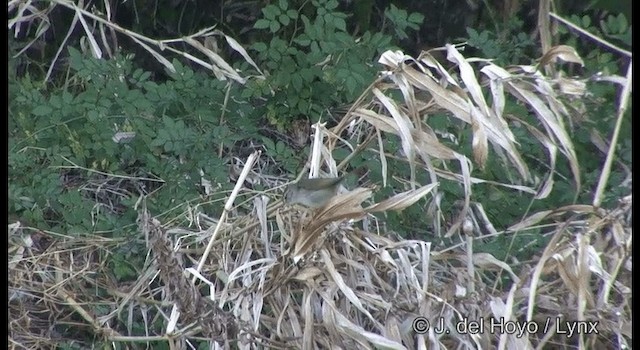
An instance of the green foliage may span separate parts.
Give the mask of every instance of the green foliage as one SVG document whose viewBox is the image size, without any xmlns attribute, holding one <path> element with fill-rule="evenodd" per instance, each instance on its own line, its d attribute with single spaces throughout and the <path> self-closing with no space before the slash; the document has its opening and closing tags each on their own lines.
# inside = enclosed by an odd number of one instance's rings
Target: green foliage
<svg viewBox="0 0 640 350">
<path fill-rule="evenodd" d="M 539 252 L 544 249 L 550 239 L 550 236 L 543 236 L 538 232 L 528 232 L 520 232 L 514 235 L 501 235 L 489 241 L 479 241 L 474 247 L 475 252 L 480 253 L 487 253 L 491 254 L 497 259 L 503 261 L 507 261 L 513 257 L 521 261 L 530 259 L 532 253 Z"/>
<path fill-rule="evenodd" d="M 623 14 L 607 16 L 606 20 L 601 20 L 598 25 L 589 15 L 580 16 L 575 15 L 569 16 L 569 21 L 596 36 L 607 40 L 611 40 L 614 44 L 618 45 L 631 51 L 631 34 L 632 28 Z M 559 34 L 564 38 L 567 44 L 575 47 L 579 50 L 587 50 L 585 66 L 586 73 L 591 74 L 598 72 L 608 75 L 620 71 L 613 52 L 593 47 L 592 41 L 579 36 L 573 35 L 566 27 L 559 27 Z"/>
<path fill-rule="evenodd" d="M 135 215 L 131 208 L 144 187 L 144 193 L 154 192 L 147 202 L 153 212 L 164 212 L 176 205 L 199 198 L 200 168 L 212 183 L 226 183 L 227 172 L 223 160 L 212 157 L 221 145 L 229 147 L 257 136 L 263 120 L 282 128 L 296 118 L 317 119 L 333 107 L 351 103 L 374 78 L 378 71 L 373 61 L 384 50 L 389 49 L 393 35 L 367 32 L 357 39 L 347 32 L 347 15 L 338 10 L 338 0 L 314 1 L 296 10 L 289 1 L 282 0 L 263 7 L 261 19 L 253 26 L 263 37 L 251 46 L 257 54 L 256 62 L 269 73 L 267 80 L 252 79 L 245 87 L 229 86 L 190 69 L 174 58 L 175 72 L 166 72 L 167 80 L 161 81 L 161 75 L 134 67 L 133 55 L 116 57 L 110 61 L 90 58 L 70 46 L 68 52 L 69 74 L 60 88 L 35 86 L 28 75 L 12 82 L 10 112 L 10 212 L 53 229 L 76 232 L 109 232 L 114 235 L 124 235 L 123 228 L 134 223 Z M 284 142 L 262 138 L 266 149 L 286 171 L 295 172 L 306 152 L 296 152 Z M 114 174 L 127 179 L 129 193 L 121 196 L 109 195 L 95 188 L 81 190 L 82 184 L 97 177 L 107 182 L 102 173 Z M 392 7 L 387 14 L 394 24 L 391 34 L 402 37 L 410 30 L 416 30 L 423 17 Z M 113 142 L 114 133 L 134 130 L 137 136 L 129 143 Z M 164 183 L 133 180 L 158 176 Z M 60 168 L 73 165 L 77 168 L 61 176 Z M 118 268 L 120 278 L 128 275 L 127 268 Z M 22 173 L 37 174 L 28 178 L 17 176 Z"/>
<path fill-rule="evenodd" d="M 268 35 L 253 43 L 252 48 L 257 54 L 257 60 L 261 66 L 266 67 L 269 75 L 266 81 L 252 81 L 241 97 L 246 98 L 265 98 L 269 101 L 259 111 L 266 116 L 270 123 L 281 128 L 287 126 L 292 120 L 308 118 L 315 121 L 330 108 L 350 103 L 374 80 L 377 70 L 372 61 L 384 50 L 390 48 L 393 37 L 387 34 L 366 32 L 358 39 L 348 33 L 346 23 L 348 16 L 338 10 L 338 0 L 325 0 L 311 1 L 312 11 L 298 11 L 290 8 L 288 1 L 281 0 L 276 4 L 267 5 L 262 11 L 263 17 L 255 23 L 254 29 L 268 31 Z M 406 37 L 406 29 L 416 30 L 423 17 L 418 14 L 409 14 L 392 6 L 388 15 L 395 25 L 393 29 L 397 37 Z"/>
<path fill-rule="evenodd" d="M 424 15 L 418 13 L 414 13 L 408 14 L 407 10 L 399 9 L 391 3 L 390 6 L 385 12 L 385 16 L 392 22 L 393 26 L 396 36 L 400 39 L 407 39 L 408 37 L 406 30 L 408 28 L 415 30 L 418 30 L 424 19 Z"/>
<path fill-rule="evenodd" d="M 570 135 L 581 167 L 583 183 L 580 192 L 576 194 L 572 176 L 565 159 L 559 157 L 553 192 L 544 200 L 534 200 L 528 195 L 515 195 L 509 190 L 486 185 L 474 186 L 474 197 L 482 203 L 492 223 L 497 227 L 505 227 L 534 212 L 574 203 L 577 199 L 577 203 L 589 203 L 593 200 L 594 190 L 601 175 L 605 155 L 594 146 L 591 137 L 594 130 L 604 138 L 611 137 L 615 124 L 618 98 L 615 85 L 603 82 L 589 82 L 588 93 L 582 101 L 586 107 L 584 111 L 571 110 L 572 115 L 578 120 Z M 532 57 L 540 57 L 531 53 L 535 45 L 522 30 L 522 22 L 513 19 L 499 34 L 488 30 L 479 31 L 468 28 L 468 43 L 481 51 L 484 57 L 494 59 L 500 65 L 517 63 L 534 64 Z M 560 35 L 557 42 L 577 47 L 586 64 L 580 71 L 573 70 L 573 74 L 587 75 L 596 73 L 624 75 L 626 65 L 617 60 L 618 55 L 607 51 L 562 26 L 558 26 Z M 596 27 L 591 16 L 571 16 L 570 20 L 591 33 L 605 39 L 613 39 L 630 48 L 631 28 L 624 15 L 610 15 Z M 504 251 L 509 255 L 522 254 L 521 258 L 535 251 L 546 242 L 535 239 L 537 234 L 519 233 L 511 238 L 493 240 L 477 248 L 490 252 L 500 259 L 504 259 Z M 539 178 L 548 171 L 545 164 L 548 157 L 545 149 L 540 146 L 539 142 L 521 128 L 512 128 L 526 162 L 535 176 Z M 607 207 L 613 205 L 621 195 L 628 193 L 629 189 L 620 186 L 626 175 L 622 167 L 614 165 L 603 205 Z M 507 183 L 511 175 L 500 163 L 499 158 L 490 156 L 487 165 L 480 175 L 484 179 Z M 631 129 L 628 116 L 624 121 L 617 152 L 619 161 L 631 168 L 630 147 Z M 505 113 L 520 116 L 537 126 L 537 121 L 530 116 L 530 112 L 512 101 L 507 103 Z M 461 145 L 471 145 L 471 132 L 459 134 Z M 449 195 L 461 196 L 460 189 L 452 187 Z M 463 153 L 471 154 L 470 146 Z M 440 187 L 447 194 L 447 185 Z M 524 244 L 535 240 L 536 244 Z M 572 101 L 566 101 L 570 106 Z"/>
<path fill-rule="evenodd" d="M 289 3 L 285 0 L 280 0 L 277 5 L 268 5 L 262 9 L 263 19 L 260 19 L 255 23 L 254 28 L 259 29 L 269 29 L 273 34 L 282 28 L 287 26 L 294 21 L 298 19 L 298 12 L 292 9 L 288 9 Z"/>
<path fill-rule="evenodd" d="M 72 342 L 74 341 L 71 342 L 60 344 L 58 348 L 61 350 L 76 350 L 85 349 L 86 344 L 77 344 L 77 342 Z"/>
<path fill-rule="evenodd" d="M 631 46 L 631 35 L 632 29 L 631 25 L 627 20 L 624 14 L 621 13 L 616 16 L 612 15 L 608 16 L 606 21 L 601 21 L 601 27 L 602 31 L 607 37 L 612 39 L 616 39 L 628 46 Z"/>
<path fill-rule="evenodd" d="M 150 205 L 154 212 L 163 212 L 179 203 L 199 198 L 199 169 L 203 169 L 208 179 L 215 183 L 226 183 L 227 172 L 220 160 L 210 160 L 221 144 L 231 145 L 243 139 L 253 137 L 256 127 L 250 119 L 236 118 L 223 122 L 221 118 L 225 84 L 173 62 L 177 72 L 170 74 L 171 79 L 163 83 L 150 81 L 151 73 L 133 68 L 130 59 L 122 57 L 107 61 L 85 57 L 77 50 L 69 48 L 70 77 L 62 90 L 36 88 L 28 77 L 12 82 L 14 95 L 9 107 L 10 150 L 9 154 L 10 212 L 23 219 L 66 232 L 109 232 L 122 235 L 122 228 L 136 221 L 132 205 L 140 194 L 140 188 L 146 188 L 146 193 L 159 189 L 151 198 Z M 127 177 L 129 194 L 119 196 L 110 195 L 108 182 L 100 188 L 89 189 L 83 186 L 87 181 L 106 181 L 101 172 Z M 136 137 L 129 143 L 115 143 L 112 136 L 119 131 L 136 131 Z M 239 114 L 251 112 L 249 105 L 230 102 L 225 106 Z M 147 178 L 156 176 L 166 182 L 161 188 L 159 183 L 129 179 L 133 177 Z M 60 167 L 69 167 L 72 163 L 81 168 L 68 172 L 61 172 Z"/>
<path fill-rule="evenodd" d="M 113 273 L 118 281 L 125 281 L 136 280 L 139 276 L 138 270 L 140 266 L 143 266 L 145 257 L 144 250 L 139 245 L 127 244 L 122 246 L 121 246 L 108 257 L 108 260 Z"/>
<path fill-rule="evenodd" d="M 598 132 L 604 140 L 610 138 L 616 123 L 619 95 L 619 89 L 614 85 L 608 82 L 592 82 L 588 86 L 589 93 L 584 101 L 586 105 L 586 114 L 579 128 L 574 131 L 574 136 L 576 151 L 584 171 L 585 185 L 580 197 L 583 201 L 591 199 L 602 169 L 605 155 L 594 146 L 591 140 L 592 131 Z M 619 54 L 605 50 L 580 36 L 577 36 L 560 26 L 560 33 L 562 40 L 584 52 L 583 56 L 585 63 L 583 70 L 584 74 L 625 75 L 628 62 Z M 596 20 L 588 16 L 571 15 L 570 21 L 598 37 L 608 40 L 624 49 L 631 51 L 631 26 L 623 14 L 610 14 L 603 20 Z M 631 169 L 632 165 L 631 155 L 631 145 L 632 131 L 630 115 L 632 99 L 629 106 L 620 131 L 620 144 L 617 145 L 613 171 L 609 179 L 609 186 L 605 193 L 604 206 L 615 205 L 619 196 L 628 192 L 627 188 L 618 186 L 624 181 L 626 176 L 622 167 L 616 165 L 618 161 Z"/>
<path fill-rule="evenodd" d="M 265 149 L 267 153 L 273 156 L 278 164 L 289 173 L 295 173 L 299 164 L 303 163 L 307 159 L 300 159 L 301 156 L 297 154 L 289 147 L 285 143 L 281 141 L 274 142 L 274 141 L 266 137 L 261 140 L 264 142 Z M 302 156 L 306 156 L 306 152 Z"/>
<path fill-rule="evenodd" d="M 569 17 L 569 21 L 593 34 L 608 40 L 613 39 L 627 47 L 631 48 L 631 34 L 632 28 L 625 15 L 621 13 L 617 15 L 609 14 L 604 21 L 602 20 L 595 24 L 591 16 L 587 15 L 579 16 L 574 14 Z M 564 27 L 560 27 L 559 30 L 560 34 L 568 34 L 568 29 Z M 567 37 L 572 43 L 577 44 L 577 39 L 574 37 Z"/>
<path fill-rule="evenodd" d="M 472 28 L 467 28 L 468 44 L 473 47 L 479 49 L 484 57 L 495 59 L 496 64 L 501 65 L 527 63 L 531 60 L 532 52 L 535 48 L 536 44 L 524 30 L 524 22 L 517 18 L 511 18 L 505 25 L 501 32 L 496 32 L 489 30 L 484 30 L 478 31 Z"/>
</svg>

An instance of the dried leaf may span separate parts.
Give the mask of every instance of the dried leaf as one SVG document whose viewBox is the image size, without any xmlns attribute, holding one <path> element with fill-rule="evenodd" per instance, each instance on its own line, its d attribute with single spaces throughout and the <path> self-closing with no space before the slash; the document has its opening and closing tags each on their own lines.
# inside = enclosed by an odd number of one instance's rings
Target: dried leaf
<svg viewBox="0 0 640 350">
<path fill-rule="evenodd" d="M 433 190 L 438 184 L 436 183 L 427 185 L 414 190 L 410 190 L 393 196 L 393 197 L 388 198 L 381 202 L 366 208 L 365 211 L 372 213 L 375 212 L 381 212 L 389 210 L 400 210 L 404 209 L 413 204 L 419 200 Z"/>
<path fill-rule="evenodd" d="M 584 67 L 584 62 L 574 48 L 570 46 L 566 45 L 559 45 L 553 47 L 543 55 L 540 59 L 540 65 L 544 66 L 550 63 L 555 62 L 556 58 L 567 62 L 577 63 Z"/>
</svg>

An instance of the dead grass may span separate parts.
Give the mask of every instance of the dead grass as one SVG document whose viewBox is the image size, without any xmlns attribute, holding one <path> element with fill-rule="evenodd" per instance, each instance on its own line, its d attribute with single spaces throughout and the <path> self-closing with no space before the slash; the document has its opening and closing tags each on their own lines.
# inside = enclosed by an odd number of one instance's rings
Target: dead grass
<svg viewBox="0 0 640 350">
<path fill-rule="evenodd" d="M 631 197 L 623 198 L 618 208 L 611 211 L 565 208 L 538 220 L 554 223 L 544 231 L 554 237 L 544 251 L 532 261 L 525 263 L 511 279 L 499 273 L 502 267 L 484 254 L 472 254 L 473 275 L 467 266 L 468 254 L 462 249 L 445 252 L 434 250 L 429 242 L 404 240 L 358 228 L 355 224 L 341 220 L 329 224 L 314 240 L 296 264 L 291 249 L 318 216 L 299 217 L 280 209 L 273 218 L 279 225 L 265 231 L 257 227 L 234 237 L 235 224 L 221 231 L 199 275 L 210 286 L 196 289 L 185 272 L 189 259 L 181 258 L 180 249 L 199 246 L 183 240 L 176 246 L 177 236 L 206 235 L 206 231 L 195 231 L 170 237 L 156 220 L 140 215 L 149 227 L 151 264 L 136 281 L 122 284 L 114 280 L 104 258 L 120 242 L 94 237 L 63 237 L 14 225 L 10 244 L 9 295 L 9 337 L 13 348 L 41 349 L 90 338 L 121 342 L 126 348 L 138 348 L 134 343 L 164 340 L 177 346 L 204 337 L 225 346 L 255 348 L 260 344 L 277 348 L 419 348 L 420 344 L 440 348 L 491 348 L 502 345 L 506 348 L 599 348 L 622 348 L 631 341 Z M 486 332 L 472 335 L 456 332 L 453 325 L 483 320 L 487 323 L 501 317 L 522 325 L 528 320 L 534 323 L 523 336 Z M 420 336 L 411 328 L 423 319 L 435 326 L 442 322 L 451 334 L 437 334 L 432 331 Z M 568 322 L 581 320 L 585 326 L 595 324 L 598 333 L 567 336 Z M 506 281 L 498 286 L 486 276 L 502 276 Z"/>
</svg>

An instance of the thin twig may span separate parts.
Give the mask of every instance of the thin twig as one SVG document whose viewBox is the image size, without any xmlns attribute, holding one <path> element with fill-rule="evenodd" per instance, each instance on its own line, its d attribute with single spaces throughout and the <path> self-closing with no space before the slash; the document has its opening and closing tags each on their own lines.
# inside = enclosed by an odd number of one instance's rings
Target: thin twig
<svg viewBox="0 0 640 350">
<path fill-rule="evenodd" d="M 632 74 L 632 61 L 630 61 L 627 71 L 626 79 L 626 83 L 622 89 L 618 111 L 617 119 L 607 155 L 598 183 L 595 193 L 593 205 L 599 208 L 602 201 L 604 190 L 607 184 L 611 170 L 611 166 L 614 158 L 615 150 L 618 140 L 623 118 L 626 111 L 631 90 Z"/>
<path fill-rule="evenodd" d="M 217 236 L 222 227 L 222 223 L 225 222 L 229 212 L 232 209 L 233 203 L 243 185 L 246 178 L 262 151 L 256 151 L 249 156 L 233 190 L 229 198 L 225 204 L 224 209 L 212 234 L 206 249 L 199 262 L 197 267 L 197 271 L 200 272 L 213 246 Z M 197 278 L 195 275 L 191 281 L 195 283 Z"/>
<path fill-rule="evenodd" d="M 165 183 L 165 181 L 161 179 L 155 179 L 151 178 L 139 177 L 120 175 L 100 171 L 80 166 L 75 163 L 67 158 L 61 155 L 63 159 L 71 164 L 71 166 L 51 166 L 52 169 L 79 169 L 84 170 L 91 173 L 94 173 L 110 177 L 126 179 L 133 180 L 148 181 Z"/>
</svg>

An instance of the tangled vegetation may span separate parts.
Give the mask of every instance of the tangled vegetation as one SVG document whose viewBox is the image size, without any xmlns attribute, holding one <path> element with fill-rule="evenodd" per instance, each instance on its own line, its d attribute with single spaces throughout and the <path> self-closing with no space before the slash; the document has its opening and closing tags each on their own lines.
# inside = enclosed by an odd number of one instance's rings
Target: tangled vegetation
<svg viewBox="0 0 640 350">
<path fill-rule="evenodd" d="M 403 9 L 400 1 L 389 3 L 279 0 L 261 7 L 252 2 L 224 2 L 219 8 L 208 2 L 81 2 L 54 0 L 45 4 L 19 0 L 9 1 L 9 341 L 12 349 L 160 348 L 307 348 L 504 348 L 632 348 L 631 319 L 631 131 L 629 119 L 631 83 L 630 25 L 623 14 L 609 13 L 596 23 L 596 12 L 565 17 L 541 0 L 533 18 L 522 15 L 526 9 L 484 8 L 494 26 L 464 16 L 466 38 L 434 36 L 437 46 L 420 39 L 424 29 L 435 26 L 429 15 Z M 298 176 L 334 176 L 350 172 L 344 191 L 316 211 L 282 203 L 282 188 Z M 446 14 L 458 18 L 459 6 Z"/>
</svg>

